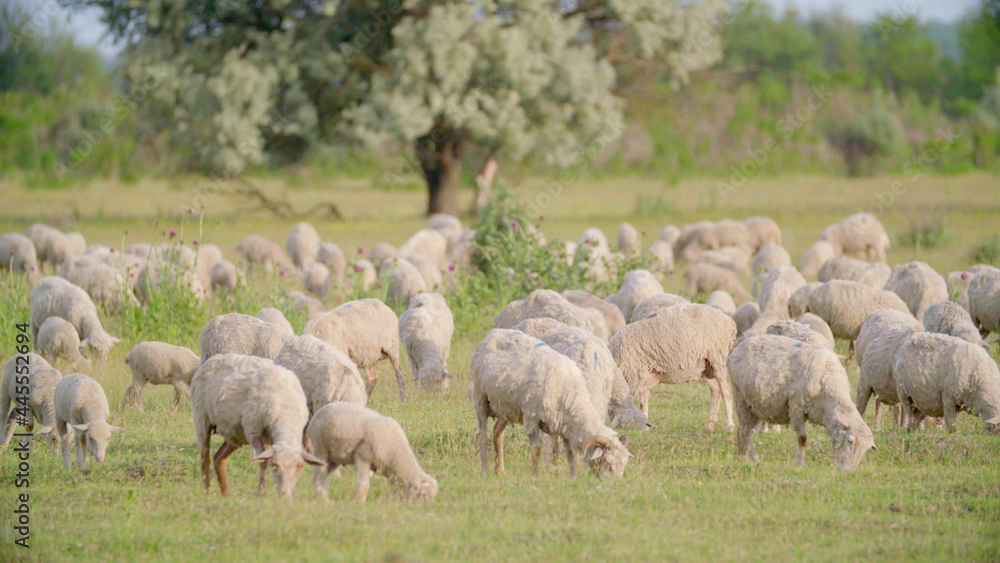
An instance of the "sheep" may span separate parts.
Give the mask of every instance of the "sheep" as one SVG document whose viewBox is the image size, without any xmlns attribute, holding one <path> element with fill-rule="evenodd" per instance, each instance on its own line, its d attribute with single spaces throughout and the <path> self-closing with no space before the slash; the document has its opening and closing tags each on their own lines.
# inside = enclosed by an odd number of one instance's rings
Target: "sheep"
<svg viewBox="0 0 1000 563">
<path fill-rule="evenodd" d="M 754 431 L 759 422 L 791 425 L 798 437 L 797 465 L 805 465 L 806 421 L 825 426 L 834 448 L 839 469 L 846 471 L 855 470 L 867 452 L 876 449 L 872 432 L 850 400 L 850 390 L 846 371 L 834 352 L 824 347 L 812 346 L 787 337 L 775 335 L 761 335 L 746 339 L 734 349 L 727 360 L 739 422 L 737 437 L 738 454 L 757 464 L 758 459 L 753 440 Z"/>
<path fill-rule="evenodd" d="M 705 304 L 716 308 L 732 317 L 736 310 L 736 306 L 730 294 L 724 291 L 714 291 L 707 297 Z"/>
<path fill-rule="evenodd" d="M 440 269 L 430 260 L 419 254 L 410 254 L 402 257 L 415 266 L 423 279 L 427 290 L 431 290 L 438 289 L 444 286 L 444 278 Z"/>
<path fill-rule="evenodd" d="M 661 284 L 650 271 L 641 269 L 628 272 L 624 277 L 618 293 L 612 294 L 606 297 L 605 301 L 618 307 L 621 311 L 624 318 L 630 318 L 636 306 L 646 298 L 651 296 L 660 294 L 664 292 Z"/>
<path fill-rule="evenodd" d="M 789 301 L 791 297 L 800 288 L 806 284 L 805 280 L 793 266 L 779 266 L 770 271 L 762 284 L 758 298 L 761 313 L 753 325 L 744 332 L 743 337 L 763 334 L 769 325 L 776 321 L 789 319 Z"/>
<path fill-rule="evenodd" d="M 600 228 L 592 227 L 585 230 L 582 234 L 577 244 L 579 248 L 592 248 L 597 253 L 602 256 L 610 255 L 610 248 L 605 235 Z"/>
<path fill-rule="evenodd" d="M 744 248 L 750 248 L 749 231 L 743 223 L 729 219 L 724 219 L 700 230 L 690 240 L 680 253 L 681 258 L 690 262 L 701 252 L 707 250 L 717 250 L 726 246 L 736 246 Z"/>
<path fill-rule="evenodd" d="M 113 314 L 125 307 L 127 302 L 138 306 L 138 302 L 132 292 L 128 290 L 127 283 L 121 270 L 117 269 L 98 259 L 88 256 L 79 256 L 62 263 L 59 270 L 59 276 L 66 279 L 86 291 L 93 301 L 102 305 L 106 313 Z"/>
<path fill-rule="evenodd" d="M 455 328 L 452 313 L 443 296 L 437 293 L 423 293 L 411 298 L 407 309 L 399 318 L 399 335 L 408 357 L 415 380 L 428 390 L 435 390 L 447 387 L 450 377 L 447 367 L 453 333 Z"/>
<path fill-rule="evenodd" d="M 120 339 L 112 336 L 103 329 L 94 303 L 84 290 L 64 279 L 52 275 L 42 279 L 34 288 L 30 298 L 31 310 L 30 325 L 33 341 L 38 342 L 38 332 L 45 319 L 54 316 L 62 317 L 71 323 L 82 338 L 81 345 L 90 348 L 98 359 L 103 358 Z"/>
<path fill-rule="evenodd" d="M 877 289 L 882 289 L 891 276 L 891 268 L 887 265 L 880 262 L 870 264 L 864 269 L 857 273 L 852 279 L 856 281 Z"/>
<path fill-rule="evenodd" d="M 979 330 L 973 323 L 971 317 L 967 311 L 957 304 L 950 301 L 940 301 L 929 306 L 925 312 L 923 320 L 924 329 L 928 332 L 945 334 L 959 338 L 974 344 L 984 345 Z"/>
<path fill-rule="evenodd" d="M 75 447 L 77 466 L 82 472 L 88 467 L 87 452 L 92 454 L 97 463 L 103 463 L 112 434 L 124 429 L 108 424 L 107 419 L 111 413 L 104 389 L 96 380 L 82 373 L 74 373 L 61 378 L 56 385 L 54 393 L 55 417 L 55 431 L 61 437 L 62 455 L 65 469 L 70 470 L 69 453 L 72 441 L 76 442 Z M 71 437 L 69 426 L 76 432 L 76 440 Z"/>
<path fill-rule="evenodd" d="M 411 262 L 403 258 L 396 257 L 382 262 L 379 274 L 379 279 L 382 284 L 387 287 L 387 299 L 394 301 L 407 301 L 418 294 L 427 291 L 426 283 L 418 268 Z"/>
<path fill-rule="evenodd" d="M 703 251 L 693 258 L 692 264 L 707 263 L 729 270 L 737 276 L 740 276 L 741 270 L 738 264 L 726 254 L 720 251 L 710 251 Z"/>
<path fill-rule="evenodd" d="M 39 264 L 35 246 L 31 239 L 19 233 L 11 232 L 0 237 L 0 272 L 5 272 L 9 269 L 19 274 L 28 274 L 38 271 Z"/>
<path fill-rule="evenodd" d="M 53 316 L 46 318 L 39 329 L 35 347 L 47 358 L 62 358 L 71 364 L 89 366 L 90 362 L 83 357 L 80 350 L 80 340 L 76 328 L 68 321 L 58 316 Z"/>
<path fill-rule="evenodd" d="M 321 465 L 321 461 L 303 449 L 303 437 L 308 418 L 307 401 L 295 374 L 267 359 L 236 354 L 219 354 L 204 362 L 195 373 L 191 382 L 192 414 L 200 451 L 202 476 L 206 494 L 210 489 L 212 461 L 223 496 L 230 493 L 225 464 L 229 456 L 243 445 L 249 444 L 253 451 L 253 461 L 260 462 L 257 494 L 263 494 L 267 467 L 271 465 L 279 498 L 290 498 L 304 464 Z M 212 460 L 210 459 L 211 437 L 214 432 L 225 439 Z"/>
<path fill-rule="evenodd" d="M 736 323 L 737 327 L 737 337 L 741 336 L 748 329 L 755 323 L 760 316 L 761 312 L 758 304 L 752 301 L 748 301 L 740 306 L 730 315 Z"/>
<path fill-rule="evenodd" d="M 893 309 L 903 312 L 909 312 L 907 305 L 895 293 L 885 290 L 878 290 L 853 281 L 841 280 L 832 280 L 821 285 L 809 295 L 808 312 L 812 312 L 828 323 L 835 338 L 852 341 L 856 340 L 861 327 L 870 312 L 880 309 Z"/>
<path fill-rule="evenodd" d="M 242 239 L 236 247 L 236 251 L 244 264 L 251 272 L 255 272 L 258 267 L 263 268 L 264 272 L 268 277 L 272 276 L 276 265 L 283 271 L 293 269 L 293 264 L 285 255 L 278 244 L 258 235 L 248 235 Z"/>
<path fill-rule="evenodd" d="M 290 291 L 287 295 L 293 302 L 294 310 L 298 311 L 305 310 L 309 318 L 318 313 L 326 310 L 326 309 L 322 302 L 312 297 L 307 296 L 303 293 L 298 291 Z"/>
<path fill-rule="evenodd" d="M 34 245 L 39 268 L 43 268 L 47 265 L 56 268 L 70 256 L 69 243 L 66 239 L 66 235 L 57 228 L 42 224 L 34 224 L 24 233 Z"/>
<path fill-rule="evenodd" d="M 883 288 L 892 291 L 901 297 L 917 320 L 922 322 L 926 309 L 935 302 L 948 300 L 948 291 L 945 279 L 924 262 L 914 261 L 895 266 L 889 279 Z"/>
<path fill-rule="evenodd" d="M 640 248 L 640 234 L 638 230 L 629 223 L 625 222 L 620 224 L 617 231 L 617 250 L 627 256 L 638 256 Z"/>
<path fill-rule="evenodd" d="M 345 401 L 363 406 L 367 405 L 368 397 L 366 390 L 366 382 L 355 364 L 348 355 L 330 343 L 310 335 L 290 337 L 273 361 L 277 365 L 292 371 L 298 378 L 306 398 L 310 416 L 315 415 L 324 405 L 336 401 Z"/>
<path fill-rule="evenodd" d="M 1 448 L 5 448 L 9 445 L 17 425 L 18 417 L 11 412 L 11 407 L 24 407 L 22 421 L 29 432 L 43 433 L 42 429 L 54 429 L 56 419 L 54 398 L 55 388 L 63 375 L 39 355 L 30 352 L 13 356 L 4 364 L 2 380 L 0 384 L 0 413 L 5 426 Z M 56 432 L 50 432 L 51 446 L 55 448 L 61 435 Z M 38 423 L 43 427 L 36 430 L 34 424 Z M 18 399 L 26 396 L 26 404 Z M 26 373 L 17 371 L 27 367 Z"/>
<path fill-rule="evenodd" d="M 686 281 L 688 291 L 692 293 L 703 293 L 707 294 L 717 290 L 723 290 L 733 295 L 737 301 L 741 303 L 750 300 L 751 296 L 743 286 L 739 276 L 727 269 L 708 263 L 695 263 L 686 268 L 683 275 Z"/>
<path fill-rule="evenodd" d="M 588 292 L 580 290 L 563 290 L 562 295 L 571 303 L 579 307 L 596 310 L 602 314 L 608 329 L 608 333 L 612 335 L 625 326 L 626 322 L 621 310 L 616 306 L 601 299 Z"/>
<path fill-rule="evenodd" d="M 214 317 L 199 334 L 199 343 L 201 354 L 201 362 L 204 363 L 213 356 L 219 354 L 240 354 L 272 359 L 278 354 L 286 339 L 291 336 L 285 328 L 249 315 L 237 313 L 229 313 Z"/>
<path fill-rule="evenodd" d="M 438 231 L 430 229 L 423 229 L 412 235 L 398 250 L 395 256 L 400 256 L 404 257 L 413 254 L 418 254 L 428 259 L 436 266 L 439 271 L 443 270 L 448 266 L 447 254 L 448 246 L 446 237 Z"/>
<path fill-rule="evenodd" d="M 320 244 L 316 256 L 316 260 L 320 263 L 324 264 L 329 270 L 333 280 L 338 286 L 343 284 L 345 276 L 347 263 L 345 255 L 338 245 L 327 242 Z"/>
<path fill-rule="evenodd" d="M 139 273 L 136 282 L 135 293 L 141 303 L 148 301 L 154 291 L 160 290 L 164 285 L 187 289 L 198 303 L 203 302 L 205 295 L 205 291 L 198 276 L 191 270 L 174 263 L 164 263 L 158 260 L 153 260 L 146 263 Z"/>
<path fill-rule="evenodd" d="M 137 257 L 144 260 L 149 259 L 152 255 L 152 245 L 145 243 L 136 243 L 129 245 L 123 253 Z"/>
<path fill-rule="evenodd" d="M 726 402 L 727 428 L 733 428 L 731 395 L 725 361 L 736 336 L 736 324 L 729 316 L 710 306 L 697 304 L 682 304 L 662 310 L 653 317 L 629 324 L 611 339 L 609 347 L 633 395 L 641 397 L 643 413 L 648 416 L 650 390 L 660 383 L 677 384 L 703 378 L 711 390 L 711 398 L 707 428 L 713 429 L 717 420 L 720 398 Z"/>
<path fill-rule="evenodd" d="M 288 335 L 294 335 L 294 330 L 291 324 L 280 310 L 272 307 L 265 307 L 260 310 L 256 316 L 259 319 L 279 327 L 285 331 Z"/>
<path fill-rule="evenodd" d="M 788 319 L 776 321 L 766 328 L 765 334 L 783 336 L 797 340 L 808 344 L 827 348 L 833 350 L 834 344 L 825 339 L 823 335 L 813 330 L 808 326 L 793 320 Z"/>
<path fill-rule="evenodd" d="M 982 347 L 948 335 L 925 333 L 912 336 L 898 350 L 893 365 L 898 396 L 909 422 L 908 431 L 916 431 L 926 416 L 943 416 L 948 432 L 955 432 L 957 412 L 965 411 L 980 416 L 987 432 L 1000 432 L 1000 370 L 987 351 Z"/>
<path fill-rule="evenodd" d="M 186 245 L 175 243 L 162 243 L 157 249 L 158 253 L 154 256 L 158 261 L 172 264 L 184 270 L 193 270 L 197 262 L 198 254 L 194 249 Z"/>
<path fill-rule="evenodd" d="M 450 255 L 453 250 L 460 242 L 465 234 L 465 229 L 460 219 L 454 215 L 442 213 L 438 213 L 431 216 L 428 221 L 427 228 L 437 231 L 444 235 L 447 241 Z"/>
<path fill-rule="evenodd" d="M 661 229 L 658 239 L 672 246 L 681 236 L 681 230 L 674 225 L 668 225 Z"/>
<path fill-rule="evenodd" d="M 307 292 L 315 295 L 324 300 L 330 289 L 332 280 L 329 269 L 324 264 L 317 262 L 311 262 L 301 274 L 303 283 Z"/>
<path fill-rule="evenodd" d="M 142 395 L 144 387 L 147 383 L 157 385 L 170 384 L 175 388 L 173 410 L 179 406 L 181 396 L 191 399 L 190 383 L 194 374 L 201 364 L 201 358 L 188 348 L 177 346 L 162 342 L 149 341 L 141 342 L 134 346 L 124 360 L 131 370 L 132 382 L 126 389 L 122 401 L 122 410 L 130 401 L 141 412 L 145 412 Z"/>
<path fill-rule="evenodd" d="M 781 230 L 777 223 L 771 218 L 764 216 L 757 216 L 744 219 L 743 223 L 746 228 L 750 247 L 757 251 L 767 244 L 771 244 L 780 246 L 782 243 L 782 235 Z"/>
<path fill-rule="evenodd" d="M 307 432 L 316 456 L 322 463 L 314 467 L 314 490 L 323 501 L 328 501 L 328 476 L 343 465 L 354 465 L 357 496 L 360 502 L 366 502 L 369 491 L 369 481 L 371 473 L 377 473 L 386 477 L 394 489 L 401 491 L 404 496 L 424 500 L 434 500 L 438 491 L 438 482 L 422 469 L 413 452 L 402 428 L 395 419 L 385 416 L 363 406 L 345 402 L 333 402 L 320 409 L 308 424 Z"/>
<path fill-rule="evenodd" d="M 216 264 L 224 261 L 224 257 L 221 248 L 214 244 L 203 244 L 198 247 L 195 268 L 195 273 L 198 277 L 203 288 L 213 289 L 212 276 L 212 271 Z"/>
<path fill-rule="evenodd" d="M 66 258 L 68 259 L 82 255 L 86 251 L 87 247 L 86 239 L 82 233 L 76 232 L 66 233 L 67 249 L 67 254 Z"/>
<path fill-rule="evenodd" d="M 824 240 L 820 240 L 809 247 L 803 255 L 800 261 L 799 269 L 802 275 L 808 279 L 816 277 L 821 267 L 828 261 L 838 255 L 837 250 L 831 242 Z"/>
<path fill-rule="evenodd" d="M 602 314 L 596 310 L 575 306 L 555 291 L 540 289 L 533 292 L 525 299 L 511 302 L 494 317 L 494 328 L 512 328 L 521 321 L 530 318 L 546 317 L 555 319 L 570 325 L 582 328 L 606 340 L 610 335 Z"/>
<path fill-rule="evenodd" d="M 384 358 L 389 360 L 395 373 L 400 390 L 401 401 L 406 402 L 406 389 L 405 380 L 399 361 L 399 341 L 398 318 L 392 309 L 377 299 L 364 299 L 345 303 L 332 310 L 316 314 L 309 319 L 303 331 L 303 335 L 312 335 L 327 341 L 346 353 L 360 368 L 365 370 L 367 378 L 367 392 L 370 397 L 377 379 L 376 363 Z"/>
<path fill-rule="evenodd" d="M 579 264 L 587 270 L 587 277 L 597 282 L 606 282 L 610 280 L 609 262 L 613 259 L 610 247 L 603 232 L 597 228 L 589 228 L 583 232 L 578 243 L 574 263 Z"/>
<path fill-rule="evenodd" d="M 745 247 L 737 246 L 723 246 L 717 251 L 728 258 L 732 264 L 736 266 L 738 275 L 747 270 L 749 270 L 752 256 L 746 249 Z"/>
<path fill-rule="evenodd" d="M 239 278 L 236 267 L 233 263 L 227 260 L 220 260 L 211 267 L 210 274 L 210 287 L 213 291 L 226 290 L 232 291 L 236 290 L 238 284 Z"/>
<path fill-rule="evenodd" d="M 824 284 L 824 282 L 812 282 L 798 288 L 788 297 L 788 308 L 790 317 L 797 317 L 801 316 L 807 312 L 810 298 L 813 292 Z"/>
<path fill-rule="evenodd" d="M 853 280 L 857 276 L 868 268 L 870 264 L 865 261 L 852 258 L 841 255 L 833 258 L 825 262 L 820 268 L 818 272 L 818 281 L 825 282 L 835 279 Z"/>
<path fill-rule="evenodd" d="M 791 259 L 788 253 L 784 248 L 777 244 L 768 243 L 761 246 L 754 256 L 751 267 L 755 280 L 752 293 L 754 295 L 758 294 L 760 284 L 767 273 L 779 266 L 791 266 Z"/>
<path fill-rule="evenodd" d="M 286 239 L 286 249 L 294 264 L 299 270 L 304 270 L 316 261 L 317 253 L 319 249 L 321 240 L 319 235 L 315 228 L 310 224 L 306 222 L 300 222 L 293 226 Z"/>
<path fill-rule="evenodd" d="M 964 294 L 968 297 L 968 309 L 973 322 L 976 326 L 980 327 L 981 334 L 985 335 L 995 331 L 1000 331 L 1000 272 L 984 271 L 977 274 L 970 283 L 968 291 Z"/>
<path fill-rule="evenodd" d="M 856 255 L 872 261 L 886 262 L 886 252 L 890 247 L 890 239 L 884 227 L 876 217 L 869 213 L 856 213 L 833 225 L 828 226 L 820 235 L 820 240 L 825 240 L 831 243 L 838 254 Z"/>
<path fill-rule="evenodd" d="M 713 227 L 714 223 L 710 221 L 705 220 L 686 225 L 681 229 L 673 242 L 673 253 L 676 258 L 683 258 L 682 253 L 689 244 L 700 235 L 703 230 Z"/>
<path fill-rule="evenodd" d="M 373 245 L 368 255 L 368 260 L 375 265 L 379 265 L 383 262 L 397 256 L 397 252 L 394 246 L 381 242 Z"/>
<path fill-rule="evenodd" d="M 827 346 L 832 349 L 835 347 L 835 339 L 829 325 L 820 317 L 811 313 L 805 313 L 795 318 L 795 320 L 823 336 L 824 340 L 827 342 Z"/>
<path fill-rule="evenodd" d="M 595 407 L 589 395 L 584 377 L 573 361 L 537 339 L 520 332 L 506 329 L 495 329 L 490 331 L 472 355 L 469 394 L 475 408 L 478 425 L 478 439 L 482 472 L 487 474 L 488 442 L 488 419 L 495 418 L 493 441 L 497 475 L 504 473 L 503 448 L 503 434 L 508 423 L 523 424 L 531 449 L 533 478 L 538 476 L 538 462 L 541 455 L 541 432 L 562 438 L 566 448 L 570 475 L 575 477 L 577 457 L 581 456 L 594 473 L 621 477 L 631 455 L 627 449 L 627 436 L 620 435 L 604 424 L 604 414 Z"/>
<path fill-rule="evenodd" d="M 659 280 L 665 275 L 671 273 L 674 269 L 674 258 L 671 243 L 661 240 L 656 240 L 649 248 L 646 254 L 649 260 L 648 268 Z"/>
<path fill-rule="evenodd" d="M 881 430 L 882 406 L 898 404 L 899 400 L 896 388 L 896 378 L 898 374 L 894 373 L 894 359 L 898 351 L 908 338 L 924 331 L 922 325 L 906 311 L 884 309 L 874 311 L 866 317 L 855 343 L 855 353 L 859 371 L 855 405 L 863 416 L 873 392 L 876 396 L 875 409 L 875 429 Z"/>
<path fill-rule="evenodd" d="M 628 322 L 632 323 L 648 318 L 655 315 L 660 311 L 674 305 L 681 304 L 686 304 L 690 302 L 684 297 L 672 294 L 663 293 L 646 298 L 636 306 Z"/>
</svg>

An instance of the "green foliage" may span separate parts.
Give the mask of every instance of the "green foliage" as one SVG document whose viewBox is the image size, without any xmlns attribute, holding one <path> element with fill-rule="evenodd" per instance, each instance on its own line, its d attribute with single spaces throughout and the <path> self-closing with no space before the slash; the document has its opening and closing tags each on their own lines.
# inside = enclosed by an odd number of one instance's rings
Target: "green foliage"
<svg viewBox="0 0 1000 563">
<path fill-rule="evenodd" d="M 996 266 L 1000 266 L 1000 236 L 993 236 L 978 242 L 974 249 L 973 260 L 977 263 L 982 263 Z"/>
<path fill-rule="evenodd" d="M 656 218 L 661 218 L 674 216 L 678 214 L 677 208 L 661 193 L 654 196 L 647 197 L 642 194 L 637 194 L 634 210 L 634 215 L 641 217 Z"/>
<path fill-rule="evenodd" d="M 899 153 L 903 146 L 903 135 L 902 126 L 898 119 L 889 109 L 883 97 L 877 96 L 870 111 L 843 126 L 836 125 L 832 127 L 828 137 L 841 152 L 850 175 L 870 174 L 877 170 L 882 160 Z"/>
<path fill-rule="evenodd" d="M 926 27 L 921 25 L 913 15 L 902 18 L 895 15 L 882 15 L 871 27 L 867 38 L 872 86 L 886 89 L 900 95 L 908 91 L 916 91 L 925 102 L 938 98 L 942 75 L 940 48 L 928 35 Z"/>
<path fill-rule="evenodd" d="M 914 248 L 918 251 L 924 248 L 932 248 L 948 246 L 953 237 L 949 232 L 945 223 L 943 211 L 939 209 L 929 215 L 921 215 L 906 213 L 909 225 L 909 229 L 897 237 L 897 241 L 901 246 Z"/>
</svg>

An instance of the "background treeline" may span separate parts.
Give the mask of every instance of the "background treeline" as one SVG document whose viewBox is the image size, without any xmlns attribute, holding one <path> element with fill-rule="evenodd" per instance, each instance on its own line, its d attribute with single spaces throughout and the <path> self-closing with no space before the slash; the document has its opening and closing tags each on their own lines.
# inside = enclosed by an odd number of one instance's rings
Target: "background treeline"
<svg viewBox="0 0 1000 563">
<path fill-rule="evenodd" d="M 721 62 L 697 75 L 681 90 L 653 64 L 631 69 L 642 78 L 620 94 L 626 99 L 629 125 L 617 141 L 594 160 L 593 174 L 645 174 L 672 179 L 695 175 L 723 176 L 734 182 L 749 174 L 808 173 L 867 174 L 878 172 L 960 172 L 978 168 L 1000 171 L 1000 0 L 987 0 L 978 11 L 954 25 L 923 25 L 907 13 L 886 13 L 871 24 L 859 24 L 835 13 L 805 18 L 793 11 L 778 15 L 768 5 L 752 2 L 719 31 L 725 48 Z M 192 157 L 171 143 L 157 116 L 143 114 L 140 89 L 125 89 L 118 63 L 105 60 L 93 49 L 79 47 L 66 30 L 17 3 L 0 0 L 0 176 L 20 179 L 35 187 L 58 187 L 96 176 L 131 181 L 143 175 L 166 175 L 196 169 Z M 399 175 L 400 163 L 381 154 L 361 153 L 346 144 L 342 146 L 317 145 L 304 152 L 300 161 L 256 168 L 255 173 L 272 173 L 293 166 L 325 175 L 370 176 L 385 189 L 422 188 L 418 179 Z M 506 171 L 533 171 L 531 162 Z"/>
</svg>

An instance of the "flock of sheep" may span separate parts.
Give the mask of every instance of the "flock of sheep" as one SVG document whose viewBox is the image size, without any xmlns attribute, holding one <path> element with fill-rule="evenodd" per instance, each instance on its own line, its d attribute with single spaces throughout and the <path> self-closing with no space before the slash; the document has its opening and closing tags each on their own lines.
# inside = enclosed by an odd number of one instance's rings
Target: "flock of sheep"
<svg viewBox="0 0 1000 563">
<path fill-rule="evenodd" d="M 805 463 L 806 421 L 826 427 L 840 469 L 854 470 L 876 442 L 862 415 L 875 394 L 875 429 L 880 430 L 882 405 L 900 405 L 897 422 L 917 431 L 927 417 L 942 417 L 951 432 L 961 410 L 981 417 L 987 431 L 1000 431 L 1000 373 L 983 338 L 1000 328 L 1000 269 L 983 264 L 943 277 L 924 262 L 885 265 L 889 236 L 873 215 L 857 214 L 825 229 L 794 268 L 777 224 L 767 217 L 667 226 L 647 251 L 649 268 L 618 273 L 619 256 L 640 256 L 639 233 L 628 223 L 620 225 L 615 248 L 597 228 L 557 250 L 597 281 L 621 278 L 619 291 L 602 299 L 583 288 L 557 292 L 541 288 L 497 313 L 494 326 L 472 354 L 468 395 L 475 408 L 482 472 L 488 472 L 491 444 L 497 473 L 504 472 L 503 437 L 508 424 L 522 425 L 529 439 L 533 476 L 545 451 L 564 452 L 571 476 L 580 462 L 596 473 L 621 477 L 631 457 L 627 437 L 613 428 L 649 428 L 650 390 L 660 383 L 706 382 L 711 394 L 707 427 L 713 429 L 724 403 L 728 430 L 738 421 L 738 454 L 757 461 L 752 433 L 788 424 L 798 436 L 798 463 Z M 1 396 L 4 415 L 26 395 L 30 416 L 61 450 L 67 471 L 74 443 L 78 468 L 85 469 L 89 452 L 102 463 L 113 432 L 108 401 L 100 382 L 80 372 L 63 377 L 46 359 L 89 367 L 88 355 L 101 360 L 120 341 L 102 328 L 97 305 L 111 315 L 132 301 L 139 306 L 167 279 L 202 299 L 207 293 L 231 290 L 251 276 L 297 273 L 309 293 L 291 292 L 296 307 L 310 314 L 299 336 L 280 310 L 265 307 L 256 317 L 232 312 L 214 317 L 199 334 L 200 353 L 164 342 L 139 342 L 125 358 L 133 377 L 122 403 L 141 409 L 145 384 L 168 384 L 191 402 L 206 491 L 214 471 L 223 494 L 230 492 L 225 460 L 242 445 L 250 445 L 261 470 L 258 491 L 264 490 L 267 467 L 272 469 L 279 496 L 290 496 L 306 463 L 314 466 L 315 493 L 326 499 L 327 479 L 343 465 L 354 465 L 358 499 L 366 499 L 372 473 L 383 475 L 406 497 L 434 499 L 439 483 L 420 466 L 399 423 L 366 407 L 377 381 L 376 363 L 390 361 L 404 402 L 408 393 L 398 354 L 402 343 L 418 385 L 431 392 L 449 386 L 448 354 L 456 325 L 441 293 L 459 272 L 470 270 L 473 233 L 452 216 L 438 215 L 399 248 L 379 243 L 349 268 L 343 252 L 304 222 L 293 227 L 285 248 L 258 235 L 246 236 L 236 248 L 242 267 L 226 260 L 216 245 L 133 245 L 122 253 L 42 224 L 0 237 L 4 273 L 25 276 L 30 286 L 30 328 L 36 353 L 28 353 L 29 382 L 15 376 L 23 355 L 5 363 Z M 326 311 L 322 301 L 332 288 L 353 284 L 366 288 L 382 282 L 390 299 L 409 301 L 401 317 L 379 299 L 352 300 Z M 704 305 L 664 291 L 661 279 L 674 270 L 675 260 L 686 264 L 683 274 L 689 293 L 708 295 Z M 852 401 L 844 357 L 834 351 L 835 339 L 846 340 L 861 375 Z M 4 446 L 10 442 L 16 423 L 13 412 L 6 418 Z M 213 433 L 225 439 L 214 456 L 209 449 Z M 743 274 L 754 278 L 749 292 Z"/>
</svg>

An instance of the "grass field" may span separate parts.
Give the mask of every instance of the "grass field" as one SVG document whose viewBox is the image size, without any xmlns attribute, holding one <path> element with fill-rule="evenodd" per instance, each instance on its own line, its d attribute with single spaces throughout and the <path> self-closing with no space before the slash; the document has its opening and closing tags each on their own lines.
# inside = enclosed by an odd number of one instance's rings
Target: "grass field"
<svg viewBox="0 0 1000 563">
<path fill-rule="evenodd" d="M 465 394 L 472 351 L 484 335 L 494 309 L 476 310 L 476 329 L 456 333 L 449 368 L 457 381 L 438 396 L 414 391 L 406 404 L 399 403 L 395 381 L 384 366 L 370 407 L 400 420 L 424 468 L 439 480 L 440 492 L 434 504 L 390 500 L 385 480 L 376 477 L 367 505 L 354 503 L 353 470 L 332 481 L 329 505 L 313 499 L 310 474 L 304 473 L 292 502 L 277 501 L 272 485 L 264 498 L 255 497 L 256 470 L 245 447 L 230 460 L 233 497 L 223 499 L 215 486 L 206 497 L 202 488 L 189 404 L 171 413 L 172 388 L 146 387 L 146 413 L 117 409 L 130 376 L 122 360 L 134 343 L 151 337 L 129 328 L 122 317 L 105 318 L 106 329 L 127 338 L 90 371 L 105 386 L 112 408 L 111 422 L 127 429 L 113 438 L 106 462 L 86 472 L 64 471 L 60 457 L 41 447 L 31 456 L 31 549 L 13 546 L 14 457 L 0 453 L 0 560 L 386 560 L 709 559 L 842 560 L 847 559 L 1000 560 L 1000 438 L 984 434 L 979 420 L 961 415 L 957 434 L 934 430 L 911 435 L 889 425 L 875 435 L 879 451 L 868 454 L 855 474 L 841 474 L 831 465 L 831 449 L 823 428 L 811 427 L 808 466 L 796 468 L 794 433 L 758 434 L 759 466 L 736 459 L 733 433 L 703 430 L 710 393 L 704 385 L 660 386 L 654 392 L 650 416 L 656 427 L 646 432 L 628 431 L 633 459 L 621 481 L 598 480 L 586 474 L 569 481 L 565 465 L 549 466 L 533 481 L 525 436 L 517 428 L 508 433 L 506 477 L 479 475 L 473 409 Z M 786 245 L 795 261 L 826 225 L 871 205 L 898 180 L 905 189 L 880 217 L 893 237 L 911 229 L 908 219 L 940 214 L 951 239 L 942 248 L 916 249 L 893 243 L 890 264 L 920 258 L 943 273 L 970 265 L 974 244 L 1000 232 L 1000 181 L 989 175 L 952 177 L 884 177 L 856 180 L 817 177 L 757 178 L 723 199 L 710 179 L 671 184 L 639 178 L 572 181 L 543 211 L 542 228 L 549 237 L 576 240 L 583 229 L 598 225 L 612 238 L 618 223 L 628 220 L 645 233 L 646 247 L 665 224 L 767 214 L 782 226 Z M 89 243 L 119 245 L 149 241 L 166 229 L 180 228 L 199 181 L 182 179 L 125 186 L 109 183 L 70 190 L 38 191 L 1 183 L 0 232 L 21 231 L 39 219 L 85 233 Z M 383 240 L 397 245 L 422 226 L 423 193 L 373 191 L 365 181 L 316 182 L 296 182 L 288 198 L 300 208 L 325 199 L 337 202 L 348 221 L 313 220 L 323 237 L 349 250 Z M 183 239 L 218 243 L 231 259 L 238 239 L 254 232 L 282 242 L 293 222 L 249 213 L 238 201 L 210 196 L 200 236 L 196 216 L 185 219 Z M 27 320 L 27 298 L 5 278 L 0 300 L 4 358 L 13 354 L 12 324 Z M 197 328 L 185 327 L 174 342 L 197 350 Z M 527 180 L 520 194 L 529 199 L 545 190 L 544 180 Z M 266 190 L 276 193 L 285 187 L 282 179 L 259 179 Z M 683 283 L 679 273 L 663 282 L 667 291 L 678 291 Z M 214 301 L 195 317 L 204 318 L 224 308 Z M 265 306 L 270 286 L 256 291 Z M 853 383 L 858 376 L 852 361 L 848 370 Z"/>
</svg>

